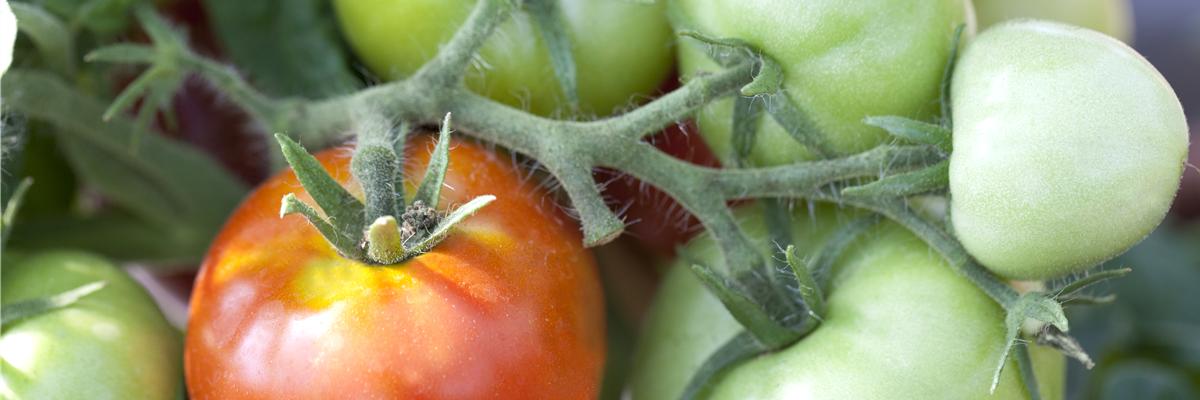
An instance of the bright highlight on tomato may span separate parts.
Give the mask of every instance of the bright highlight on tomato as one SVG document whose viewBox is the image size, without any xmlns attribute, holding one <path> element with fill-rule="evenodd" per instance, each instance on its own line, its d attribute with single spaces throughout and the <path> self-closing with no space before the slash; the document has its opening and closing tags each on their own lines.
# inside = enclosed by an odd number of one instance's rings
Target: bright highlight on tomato
<svg viewBox="0 0 1200 400">
<path fill-rule="evenodd" d="M 1182 108 L 1172 89 L 1154 67 L 1123 43 L 1093 31 L 1056 22 L 1027 20 L 1003 24 L 985 31 L 966 47 L 953 77 L 953 152 L 950 166 L 951 216 L 957 237 L 978 261 L 1001 277 L 1020 280 L 1043 280 L 1081 271 L 1122 253 L 1148 235 L 1164 217 L 1179 185 L 1188 146 L 1188 131 Z"/>
<path fill-rule="evenodd" d="M 439 208 L 464 203 L 478 195 L 493 194 L 498 199 L 457 226 L 456 231 L 428 253 L 397 265 L 367 266 L 345 260 L 299 215 L 279 216 L 280 200 L 288 192 L 311 204 L 312 200 L 290 170 L 265 182 L 233 215 L 207 255 L 194 292 L 185 355 L 189 390 L 193 399 L 256 399 L 261 398 L 322 399 L 375 397 L 437 399 L 519 398 L 590 399 L 598 392 L 605 351 L 603 298 L 592 256 L 583 246 L 579 230 L 551 198 L 538 191 L 501 157 L 472 142 L 451 143 L 450 162 Z M 317 155 L 323 166 L 356 197 L 362 190 L 350 176 L 350 150 L 341 147 Z M 422 176 L 433 142 L 423 136 L 408 143 L 407 177 Z"/>
<path fill-rule="evenodd" d="M 106 282 L 107 286 L 81 298 L 69 306 L 15 322 L 4 328 L 0 341 L 0 355 L 3 359 L 0 399 L 129 399 L 168 400 L 176 398 L 181 386 L 181 336 L 167 321 L 153 300 L 140 285 L 114 264 L 95 255 L 77 251 L 56 251 L 27 255 L 5 250 L 2 272 L 2 304 L 7 305 L 21 301 L 55 295 L 95 282 Z"/>
</svg>

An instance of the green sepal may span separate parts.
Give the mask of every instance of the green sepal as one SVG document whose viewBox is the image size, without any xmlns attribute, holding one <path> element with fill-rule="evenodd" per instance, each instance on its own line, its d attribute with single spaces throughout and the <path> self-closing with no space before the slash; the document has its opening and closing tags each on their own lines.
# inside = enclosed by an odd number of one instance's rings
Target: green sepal
<svg viewBox="0 0 1200 400">
<path fill-rule="evenodd" d="M 706 389 L 712 386 L 714 379 L 730 367 L 738 364 L 771 350 L 768 346 L 762 344 L 750 331 L 742 331 L 724 344 L 706 359 L 691 377 L 679 399 L 684 400 L 694 400 Z"/>
<path fill-rule="evenodd" d="M 933 145 L 948 153 L 952 151 L 952 132 L 945 127 L 899 116 L 889 115 L 887 116 L 870 116 L 863 119 L 863 123 L 884 129 L 894 136 L 915 143 Z"/>
<path fill-rule="evenodd" d="M 440 199 L 440 195 L 449 161 L 450 123 L 451 115 L 447 112 L 440 130 L 438 142 L 431 156 L 423 179 L 414 198 L 414 203 L 421 200 L 427 208 L 436 208 Z"/>
<path fill-rule="evenodd" d="M 708 288 L 725 306 L 729 312 L 761 342 L 769 348 L 778 349 L 794 342 L 800 338 L 800 334 L 785 327 L 776 321 L 761 307 L 734 287 L 740 285 L 727 280 L 719 276 L 709 268 L 696 263 L 692 263 L 691 269 L 705 284 Z"/>
<path fill-rule="evenodd" d="M 523 6 L 534 19 L 552 63 L 556 77 L 565 97 L 572 109 L 578 108 L 579 101 L 576 66 L 567 29 L 558 5 L 558 0 L 530 0 L 524 2 Z"/>
<path fill-rule="evenodd" d="M 408 127 L 407 123 L 402 122 L 395 130 L 391 131 L 389 138 L 392 144 L 393 152 L 397 156 L 398 168 L 393 184 L 393 188 L 395 192 L 395 209 L 398 211 L 406 209 L 407 201 L 405 197 L 404 170 L 404 165 L 405 149 L 408 131 Z"/>
<path fill-rule="evenodd" d="M 1022 342 L 1013 347 L 1014 355 L 1018 363 L 1018 366 L 1023 383 L 1030 400 L 1042 400 L 1041 392 L 1035 370 L 1030 355 L 1027 342 Z"/>
<path fill-rule="evenodd" d="M 751 97 L 737 96 L 734 101 L 731 132 L 731 151 L 729 157 L 731 167 L 744 168 L 752 166 L 750 159 L 757 137 L 758 123 L 763 110 L 763 102 Z"/>
<path fill-rule="evenodd" d="M 95 292 L 107 286 L 107 281 L 96 281 L 56 295 L 25 300 L 5 305 L 0 310 L 0 327 L 6 327 L 15 322 L 69 306 L 75 303 L 82 297 Z"/>
<path fill-rule="evenodd" d="M 19 31 L 27 35 L 47 64 L 48 68 L 64 78 L 73 79 L 76 67 L 74 60 L 75 52 L 71 33 L 65 24 L 57 16 L 34 4 L 19 2 L 9 2 L 12 12 L 17 20 Z"/>
<path fill-rule="evenodd" d="M 730 52 L 709 52 L 709 57 L 723 67 L 727 67 L 748 61 L 754 61 L 757 65 L 757 70 L 752 81 L 741 88 L 740 93 L 745 96 L 753 96 L 779 93 L 783 80 L 783 71 L 779 63 L 764 54 L 752 44 L 740 38 L 716 37 L 709 36 L 696 30 L 680 30 L 680 35 L 695 39 L 710 46 L 731 48 L 738 51 Z"/>
<path fill-rule="evenodd" d="M 1098 297 L 1086 295 L 1082 295 L 1059 297 L 1055 297 L 1058 301 L 1062 302 L 1064 306 L 1097 306 L 1110 304 L 1116 300 L 1117 297 L 1114 293 L 1106 296 Z"/>
<path fill-rule="evenodd" d="M 955 30 L 951 48 L 947 59 L 939 89 L 939 97 L 938 101 L 940 108 L 941 114 L 940 118 L 944 126 L 948 129 L 952 128 L 951 85 L 954 70 L 955 70 L 963 32 L 967 24 L 963 23 L 957 26 Z"/>
<path fill-rule="evenodd" d="M 782 92 L 772 100 L 772 106 L 768 110 L 773 119 L 795 140 L 821 159 L 829 159 L 837 156 L 838 152 L 832 148 L 827 139 L 817 128 L 809 116 L 805 114 L 802 110 L 795 106 L 787 94 Z"/>
<path fill-rule="evenodd" d="M 810 321 L 823 321 L 826 310 L 826 306 L 822 289 L 814 280 L 807 264 L 795 255 L 795 246 L 789 245 L 785 251 L 786 261 L 791 268 L 794 276 L 798 285 L 798 290 L 802 298 L 808 306 L 810 311 Z M 816 323 L 810 323 L 811 326 L 815 327 Z"/>
<path fill-rule="evenodd" d="M 759 66 L 758 71 L 752 81 L 741 88 L 740 93 L 744 96 L 753 96 L 773 94 L 780 92 L 783 81 L 783 73 L 781 65 L 771 58 L 759 53 L 756 58 L 759 62 Z"/>
<path fill-rule="evenodd" d="M 1019 297 L 1012 308 L 1007 311 L 1005 322 L 1006 329 L 1005 344 L 993 377 L 991 389 L 993 393 L 999 382 L 1001 373 L 1014 345 L 1018 339 L 1021 328 L 1027 318 L 1031 318 L 1048 323 L 1062 332 L 1068 332 L 1068 322 L 1061 306 L 1057 301 L 1040 292 L 1026 292 Z"/>
<path fill-rule="evenodd" d="M 842 194 L 857 196 L 882 196 L 886 197 L 907 196 L 928 192 L 942 187 L 946 187 L 949 183 L 949 159 L 929 167 L 915 171 L 894 175 L 890 175 L 865 185 L 849 187 L 842 190 Z"/>
<path fill-rule="evenodd" d="M 350 238 L 356 238 L 363 235 L 365 208 L 364 204 L 354 197 L 326 172 L 319 162 L 299 145 L 283 134 L 276 134 L 275 138 L 281 146 L 284 156 L 295 172 L 296 176 L 303 186 L 330 219 L 338 234 Z"/>
<path fill-rule="evenodd" d="M 727 67 L 758 59 L 754 55 L 757 51 L 752 44 L 742 39 L 738 38 L 713 37 L 698 31 L 689 29 L 677 31 L 679 35 L 691 38 L 710 46 L 731 48 L 739 51 L 727 52 L 709 52 L 709 57 L 715 62 L 723 67 Z"/>
<path fill-rule="evenodd" d="M 357 260 L 361 258 L 361 252 L 356 240 L 340 232 L 332 225 L 318 214 L 314 208 L 296 198 L 295 194 L 289 193 L 283 197 L 280 212 L 280 218 L 292 214 L 299 214 L 307 219 L 334 248 L 345 257 Z"/>
<path fill-rule="evenodd" d="M 1050 291 L 1054 296 L 1060 300 L 1064 300 L 1064 297 L 1075 298 L 1070 295 L 1088 286 L 1108 279 L 1123 276 L 1133 271 L 1127 267 L 1122 269 L 1104 271 L 1093 273 L 1075 280 L 1063 286 Z"/>
</svg>

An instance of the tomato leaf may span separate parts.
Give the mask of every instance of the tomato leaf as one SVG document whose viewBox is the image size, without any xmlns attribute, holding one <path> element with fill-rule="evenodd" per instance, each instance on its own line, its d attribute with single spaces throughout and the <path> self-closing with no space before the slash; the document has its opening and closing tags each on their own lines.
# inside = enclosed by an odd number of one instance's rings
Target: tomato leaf
<svg viewBox="0 0 1200 400">
<path fill-rule="evenodd" d="M 134 130 L 131 122 L 118 116 L 104 123 L 101 116 L 105 107 L 102 102 L 78 93 L 57 76 L 43 71 L 11 70 L 3 78 L 3 94 L 6 104 L 34 118 L 53 122 L 59 126 L 58 140 L 70 164 L 79 176 L 95 186 L 106 198 L 127 211 L 175 236 L 172 240 L 200 244 L 201 251 L 246 192 L 246 188 L 212 159 L 198 150 L 158 135 L 145 135 L 139 154 L 131 154 L 128 147 Z"/>
<path fill-rule="evenodd" d="M 0 326 L 8 326 L 12 323 L 72 305 L 82 297 L 97 291 L 108 285 L 107 281 L 96 281 L 56 295 L 25 300 L 5 305 L 0 310 Z"/>
<path fill-rule="evenodd" d="M 252 80 L 268 92 L 276 95 L 321 98 L 347 93 L 357 89 L 360 84 L 349 68 L 349 57 L 340 42 L 333 11 L 328 1 L 316 0 L 268 0 L 252 1 L 230 0 L 204 0 L 204 6 L 223 47 L 240 67 L 244 68 Z"/>
<path fill-rule="evenodd" d="M 76 67 L 75 62 L 74 45 L 71 34 L 65 24 L 56 16 L 33 4 L 17 2 L 10 2 L 13 14 L 16 16 L 19 30 L 29 38 L 45 61 L 49 69 L 66 78 L 72 78 Z"/>
<path fill-rule="evenodd" d="M 743 331 L 732 338 L 708 357 L 692 376 L 679 399 L 684 400 L 694 400 L 706 389 L 710 387 L 721 373 L 730 367 L 741 363 L 770 350 L 767 346 L 763 344 L 749 331 Z"/>
<path fill-rule="evenodd" d="M 198 262 L 208 248 L 208 239 L 177 234 L 172 228 L 149 222 L 121 210 L 114 210 L 85 218 L 57 215 L 23 219 L 15 230 L 15 235 L 11 238 L 13 247 L 18 247 L 24 250 L 49 250 L 65 248 L 79 249 L 104 255 L 112 259 L 154 263 L 164 265 Z"/>
<path fill-rule="evenodd" d="M 914 195 L 931 191 L 949 185 L 949 159 L 929 167 L 920 170 L 899 174 L 887 176 L 871 183 L 864 185 L 849 187 L 842 190 L 842 194 L 857 196 L 885 196 L 889 197 Z"/>
</svg>

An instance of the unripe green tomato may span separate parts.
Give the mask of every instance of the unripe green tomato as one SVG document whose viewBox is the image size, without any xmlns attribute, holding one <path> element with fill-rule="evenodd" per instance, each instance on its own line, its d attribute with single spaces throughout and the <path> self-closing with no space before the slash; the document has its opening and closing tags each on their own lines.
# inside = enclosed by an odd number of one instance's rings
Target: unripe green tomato
<svg viewBox="0 0 1200 400">
<path fill-rule="evenodd" d="M 1001 400 L 1026 398 L 1015 360 L 1007 362 L 995 394 L 989 394 L 991 379 L 1005 339 L 1003 309 L 976 286 L 952 270 L 940 256 L 910 232 L 888 222 L 850 245 L 831 271 L 832 289 L 827 295 L 827 312 L 822 323 L 808 336 L 779 352 L 763 355 L 735 367 L 719 378 L 707 399 L 974 399 Z M 708 356 L 743 329 L 684 263 L 678 261 L 666 276 L 649 313 L 639 342 L 631 385 L 634 400 L 677 399 L 690 378 Z M 798 256 L 810 258 L 848 217 L 834 213 L 831 207 L 822 206 L 808 219 L 806 209 L 794 216 L 793 227 Z M 1029 346 L 1044 399 L 1062 399 L 1065 359 L 1050 347 Z M 722 270 L 724 265 L 712 238 L 705 235 L 686 247 L 700 262 Z M 765 246 L 766 231 L 759 208 L 749 206 L 736 213 L 746 232 Z"/>
<path fill-rule="evenodd" d="M 7 305 L 18 301 L 54 295 L 100 280 L 107 281 L 107 286 L 83 297 L 72 305 L 13 323 L 4 329 L 0 338 L 0 354 L 3 358 L 3 387 L 0 396 L 6 399 L 175 399 L 182 383 L 182 339 L 180 333 L 171 327 L 155 303 L 141 286 L 115 265 L 97 256 L 77 251 L 54 251 L 23 257 L 5 254 L 2 272 L 2 304 Z"/>
<path fill-rule="evenodd" d="M 1001 277 L 1019 280 L 1043 280 L 1081 271 L 1111 258 L 1140 241 L 1158 225 L 1168 209 L 1178 188 L 1188 147 L 1188 129 L 1180 103 L 1166 81 L 1145 59 L 1121 42 L 1090 30 L 1050 21 L 1025 20 L 1001 24 L 980 34 L 965 50 L 952 79 L 953 151 L 950 160 L 951 219 L 958 239 L 980 263 Z"/>
<path fill-rule="evenodd" d="M 1087 28 L 1106 34 L 1127 43 L 1131 43 L 1133 32 L 1132 6 L 1129 0 L 973 0 L 980 31 L 1006 20 L 1018 18 L 1031 18 L 1052 20 Z"/>
<path fill-rule="evenodd" d="M 637 4 L 629 1 L 597 0 L 559 0 L 558 5 L 571 41 L 576 70 L 580 109 L 585 114 L 606 115 L 653 94 L 670 72 L 673 36 L 663 11 L 663 3 Z M 408 77 L 439 52 L 439 47 L 447 42 L 469 15 L 477 0 L 334 0 L 333 4 L 345 38 L 370 71 L 389 81 Z M 568 117 L 571 113 L 535 21 L 527 12 L 517 11 L 489 38 L 466 73 L 466 84 L 473 91 L 514 107 L 523 108 L 537 115 Z"/>
<path fill-rule="evenodd" d="M 672 0 L 694 26 L 679 25 L 676 29 L 695 29 L 712 36 L 741 38 L 751 43 L 780 64 L 784 73 L 783 90 L 794 104 L 808 115 L 837 151 L 843 154 L 857 153 L 875 146 L 889 139 L 887 131 L 861 123 L 864 117 L 875 115 L 896 115 L 924 119 L 936 114 L 939 85 L 957 24 L 968 23 L 967 36 L 973 32 L 974 18 L 967 0 L 869 0 L 849 2 L 837 0 L 793 1 L 775 0 Z M 760 120 L 751 159 L 756 165 L 777 165 L 812 159 L 812 153 L 799 144 L 765 112 Z M 730 144 L 733 98 L 712 103 L 698 114 L 697 121 L 702 134 L 714 153 L 726 164 L 733 149 Z M 678 48 L 681 77 L 721 70 L 707 55 L 707 46 L 690 39 L 681 39 Z M 759 99 L 767 108 L 772 106 L 770 97 Z"/>
</svg>

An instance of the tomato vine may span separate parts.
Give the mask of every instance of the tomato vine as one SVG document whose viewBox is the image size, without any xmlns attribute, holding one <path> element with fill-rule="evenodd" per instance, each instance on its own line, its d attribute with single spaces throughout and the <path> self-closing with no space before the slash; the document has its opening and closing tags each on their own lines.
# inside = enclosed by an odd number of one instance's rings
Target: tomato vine
<svg viewBox="0 0 1200 400">
<path fill-rule="evenodd" d="M 429 62 L 407 79 L 377 85 L 355 92 L 326 99 L 274 98 L 255 89 L 233 69 L 190 51 L 179 33 L 146 8 L 137 12 L 154 45 L 119 44 L 99 49 L 86 56 L 91 61 L 149 64 L 150 68 L 102 114 L 112 124 L 146 130 L 145 123 L 135 124 L 116 114 L 145 94 L 158 99 L 176 89 L 184 76 L 192 72 L 206 78 L 250 114 L 266 132 L 279 133 L 317 148 L 332 143 L 346 132 L 359 131 L 364 109 L 415 125 L 436 125 L 450 112 L 460 133 L 496 144 L 537 160 L 560 184 L 580 218 L 586 246 L 605 244 L 622 233 L 626 223 L 606 205 L 592 176 L 593 168 L 603 167 L 627 173 L 664 191 L 694 214 L 715 237 L 730 267 L 728 276 L 695 266 L 731 311 L 766 349 L 777 349 L 801 339 L 811 328 L 801 311 L 810 309 L 809 302 L 787 293 L 788 277 L 771 271 L 773 267 L 750 242 L 727 205 L 727 200 L 785 197 L 834 202 L 877 212 L 907 227 L 947 259 L 954 270 L 974 283 L 1007 311 L 1008 339 L 999 365 L 1003 366 L 1027 317 L 1057 326 L 1043 335 L 1054 335 L 1067 354 L 1086 359 L 1065 333 L 1069 328 L 1060 303 L 1082 286 L 1117 274 L 1102 274 L 1083 278 L 1057 291 L 1020 293 L 979 265 L 952 235 L 908 206 L 906 189 L 843 193 L 856 182 L 922 172 L 919 191 L 940 188 L 945 182 L 931 166 L 943 166 L 947 158 L 944 136 L 950 127 L 935 124 L 915 125 L 899 120 L 902 129 L 888 129 L 898 136 L 930 134 L 931 142 L 917 145 L 884 145 L 858 154 L 781 166 L 718 169 L 681 162 L 641 141 L 717 99 L 735 94 L 769 96 L 779 90 L 779 69 L 775 62 L 737 39 L 708 37 L 699 31 L 686 34 L 711 45 L 735 49 L 722 59 L 723 71 L 694 78 L 676 90 L 624 114 L 594 121 L 566 121 L 543 118 L 506 106 L 467 90 L 463 76 L 474 55 L 488 37 L 520 4 L 506 0 L 481 0 L 457 33 Z M 57 122 L 87 138 L 97 136 L 102 128 L 80 126 L 72 112 L 55 113 L 61 106 L 47 101 L 44 93 L 89 104 L 90 100 L 58 83 L 62 78 L 49 73 L 13 70 L 3 79 L 6 104 L 26 113 Z M 795 138 L 815 150 L 825 149 L 824 139 L 784 96 L 774 96 L 772 112 L 782 125 L 792 125 Z M 162 195 L 172 204 L 192 205 L 197 183 L 173 182 L 161 186 L 174 189 Z M 240 188 L 219 176 L 211 179 L 233 196 Z M 1020 367 L 1026 369 L 1028 357 L 1022 345 L 1015 348 Z M 153 174 L 153 166 L 131 162 L 130 169 Z M 942 86 L 943 117 L 948 117 L 946 86 Z M 274 153 L 275 166 L 282 166 L 282 153 Z M 389 203 L 368 198 L 367 206 Z M 569 60 L 555 62 L 569 71 Z M 379 179 L 376 185 L 391 185 L 391 180 Z M 51 50 L 59 49 L 70 44 L 56 43 Z M 571 79 L 569 73 L 560 73 L 560 79 Z"/>
</svg>

